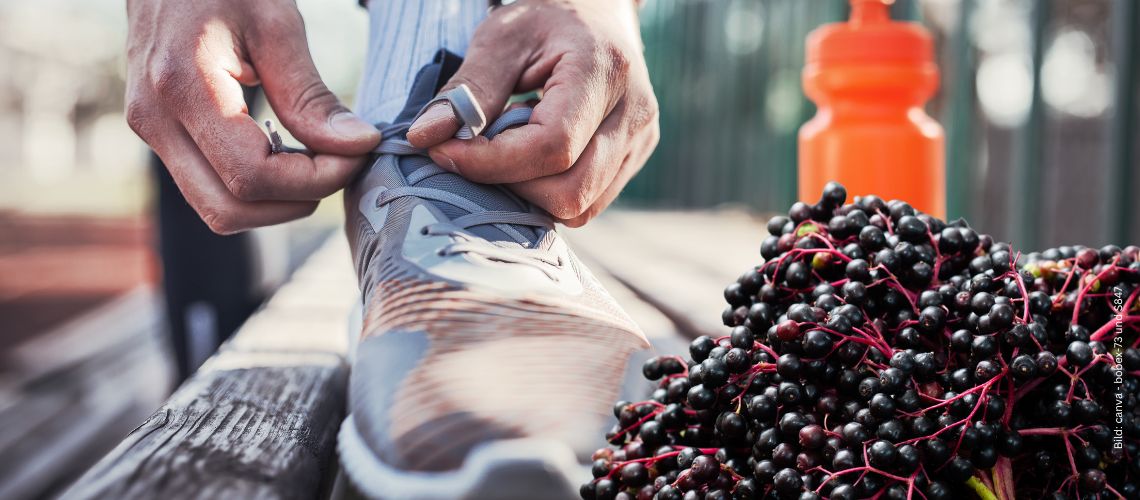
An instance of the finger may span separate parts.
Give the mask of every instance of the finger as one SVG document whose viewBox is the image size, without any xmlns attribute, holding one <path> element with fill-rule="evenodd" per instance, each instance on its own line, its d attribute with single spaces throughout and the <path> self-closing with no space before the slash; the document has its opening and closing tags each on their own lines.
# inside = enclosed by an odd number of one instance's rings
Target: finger
<svg viewBox="0 0 1140 500">
<path fill-rule="evenodd" d="M 472 39 L 465 58 L 459 69 L 443 87 L 441 93 L 465 84 L 489 122 L 498 117 L 504 108 L 525 68 L 528 53 L 520 48 L 528 45 L 509 43 L 504 43 L 501 31 L 507 28 L 501 22 L 501 16 L 492 16 L 480 25 Z M 407 137 L 415 147 L 428 148 L 444 142 L 452 138 L 463 124 L 448 102 L 439 102 L 431 106 L 410 126 Z"/>
<path fill-rule="evenodd" d="M 194 142 L 181 126 L 171 119 L 153 125 L 158 138 L 150 143 L 164 163 L 187 201 L 212 231 L 221 234 L 230 234 L 257 227 L 276 224 L 304 217 L 312 213 L 318 203 L 314 201 L 279 201 L 245 202 L 239 200 L 230 193 Z"/>
<path fill-rule="evenodd" d="M 164 69 L 154 88 L 165 108 L 175 116 L 232 194 L 239 199 L 246 201 L 271 200 L 318 200 L 337 191 L 348 182 L 358 165 L 354 162 L 325 160 L 320 165 L 304 154 L 271 154 L 268 139 L 248 113 L 240 84 L 210 54 L 219 53 L 221 49 L 201 51 L 195 60 Z"/>
<path fill-rule="evenodd" d="M 518 195 L 544 209 L 557 219 L 564 220 L 580 215 L 597 200 L 619 172 L 619 168 L 630 151 L 631 145 L 628 128 L 622 113 L 623 105 L 603 121 L 576 164 L 567 172 L 516 183 L 510 186 Z"/>
<path fill-rule="evenodd" d="M 295 10 L 283 9 L 274 18 L 274 22 L 260 23 L 249 37 L 248 48 L 250 58 L 265 90 L 267 99 L 284 126 L 300 141 L 314 151 L 345 156 L 364 155 L 380 142 L 380 133 L 374 126 L 362 120 L 348 110 L 323 82 L 313 62 L 306 38 L 302 18 Z"/>
<path fill-rule="evenodd" d="M 598 199 L 582 213 L 572 218 L 558 220 L 563 224 L 571 228 L 581 227 L 605 210 L 610 205 L 615 201 L 625 187 L 640 170 L 649 158 L 657 143 L 659 132 L 655 123 L 651 131 L 647 131 L 640 140 L 638 145 L 633 149 L 623 162 L 621 169 Z"/>
<path fill-rule="evenodd" d="M 523 181 L 565 172 L 578 161 L 603 120 L 617 103 L 617 97 L 611 89 L 625 88 L 623 81 L 614 81 L 610 76 L 623 72 L 604 67 L 613 64 L 589 54 L 576 52 L 567 54 L 558 62 L 546 84 L 542 99 L 536 106 L 528 124 L 502 133 L 491 140 L 479 137 L 469 140 L 449 140 L 428 151 L 434 160 L 445 168 L 451 168 L 471 180 L 484 183 L 507 183 Z"/>
</svg>

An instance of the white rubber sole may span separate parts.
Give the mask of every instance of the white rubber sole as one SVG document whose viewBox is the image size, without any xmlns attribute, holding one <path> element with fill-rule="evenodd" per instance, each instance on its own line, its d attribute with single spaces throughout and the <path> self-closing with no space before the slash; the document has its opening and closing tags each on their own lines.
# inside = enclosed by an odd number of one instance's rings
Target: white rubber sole
<svg viewBox="0 0 1140 500">
<path fill-rule="evenodd" d="M 426 472 L 401 470 L 384 463 L 374 455 L 363 440 L 350 413 L 342 424 L 338 437 L 338 451 L 343 470 L 357 492 L 370 498 L 388 500 L 456 500 L 460 499 L 483 500 L 567 500 L 578 498 L 578 484 L 591 476 L 588 469 L 577 462 L 574 454 L 567 445 L 553 440 L 520 439 L 491 442 L 477 447 L 471 451 L 460 469 L 446 472 Z"/>
</svg>

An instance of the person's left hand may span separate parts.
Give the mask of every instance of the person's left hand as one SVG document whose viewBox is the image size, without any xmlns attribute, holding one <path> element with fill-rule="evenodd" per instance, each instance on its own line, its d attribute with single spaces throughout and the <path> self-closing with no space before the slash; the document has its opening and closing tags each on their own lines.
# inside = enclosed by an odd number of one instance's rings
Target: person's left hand
<svg viewBox="0 0 1140 500">
<path fill-rule="evenodd" d="M 491 140 L 479 136 L 469 140 L 451 139 L 461 125 L 447 103 L 436 104 L 411 126 L 407 137 L 414 146 L 428 148 L 434 162 L 473 181 L 484 183 L 507 183 L 514 192 L 542 208 L 567 226 L 579 227 L 606 208 L 647 160 L 659 139 L 658 108 L 643 56 L 635 2 L 631 0 L 524 0 L 494 10 L 477 29 L 463 63 L 444 91 L 465 83 L 492 122 L 502 112 L 511 94 L 541 89 L 542 95 L 528 124 L 502 133 Z"/>
</svg>

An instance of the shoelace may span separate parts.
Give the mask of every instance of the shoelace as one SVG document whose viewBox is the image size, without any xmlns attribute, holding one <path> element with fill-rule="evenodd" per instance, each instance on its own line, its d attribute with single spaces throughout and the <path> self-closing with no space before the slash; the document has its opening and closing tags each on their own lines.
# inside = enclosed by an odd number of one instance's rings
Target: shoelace
<svg viewBox="0 0 1140 500">
<path fill-rule="evenodd" d="M 420 164 L 405 177 L 408 185 L 385 190 L 378 195 L 375 206 L 379 208 L 402 197 L 410 196 L 447 203 L 470 213 L 449 221 L 431 224 L 421 229 L 421 235 L 448 235 L 453 242 L 439 249 L 438 254 L 444 256 L 467 253 L 495 261 L 525 265 L 536 268 L 556 282 L 560 279 L 548 266 L 559 268 L 563 265 L 562 259 L 554 252 L 528 247 L 531 241 L 511 225 L 522 225 L 554 230 L 554 223 L 548 216 L 527 212 L 489 210 L 466 198 L 441 189 L 415 186 L 420 182 L 433 176 L 451 173 L 432 162 L 425 149 L 417 148 L 405 139 L 394 137 L 405 132 L 411 123 L 384 126 L 381 133 L 385 138 L 373 152 L 383 155 L 414 157 L 405 160 Z M 470 138 L 479 133 L 484 118 L 466 88 L 462 87 L 440 95 L 425 105 L 424 109 L 441 100 L 448 100 L 464 123 L 456 137 L 461 139 Z M 489 139 L 511 127 L 528 123 L 531 113 L 529 106 L 508 110 L 481 133 Z M 519 247 L 496 244 L 463 231 L 478 225 L 494 225 L 518 243 Z"/>
</svg>

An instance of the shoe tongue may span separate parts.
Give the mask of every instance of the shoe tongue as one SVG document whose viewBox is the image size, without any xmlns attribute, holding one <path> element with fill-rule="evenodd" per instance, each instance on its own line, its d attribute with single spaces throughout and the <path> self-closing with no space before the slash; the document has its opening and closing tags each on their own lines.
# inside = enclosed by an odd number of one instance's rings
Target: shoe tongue
<svg viewBox="0 0 1140 500">
<path fill-rule="evenodd" d="M 474 183 L 456 174 L 446 173 L 431 176 L 416 183 L 417 187 L 433 188 L 459 195 L 490 211 L 528 212 L 530 207 L 506 192 L 504 187 Z M 440 50 L 435 56 L 432 63 L 425 66 L 417 73 L 404 109 L 396 119 L 394 123 L 410 123 L 424 106 L 436 96 L 443 84 L 447 82 L 459 67 L 462 61 L 460 57 L 446 50 Z M 515 239 L 494 225 L 481 225 L 468 228 L 469 232 L 489 241 L 519 245 Z M 448 217 L 454 219 L 471 212 L 441 201 L 427 200 Z M 406 156 L 399 159 L 400 169 L 405 178 L 418 168 L 424 165 L 424 159 Z M 541 236 L 533 226 L 511 225 L 530 242 L 526 247 L 534 247 Z"/>
</svg>

